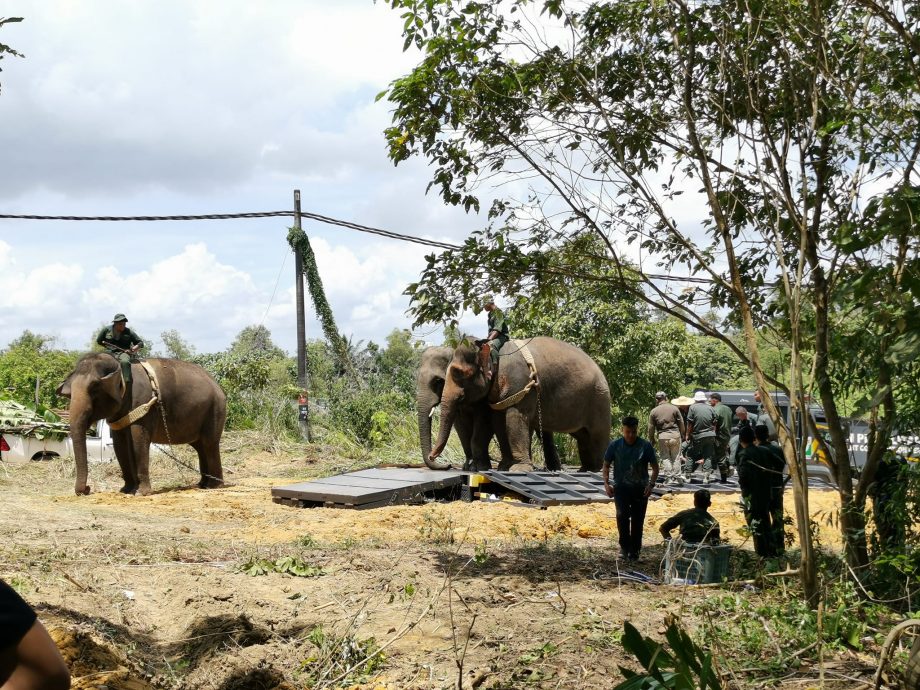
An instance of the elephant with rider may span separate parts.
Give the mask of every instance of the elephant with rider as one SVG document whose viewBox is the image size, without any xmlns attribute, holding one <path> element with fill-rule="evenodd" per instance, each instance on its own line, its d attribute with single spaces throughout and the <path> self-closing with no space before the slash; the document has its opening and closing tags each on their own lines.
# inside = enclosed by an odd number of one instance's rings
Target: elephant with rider
<svg viewBox="0 0 920 690">
<path fill-rule="evenodd" d="M 75 493 L 89 494 L 86 446 L 86 432 L 91 423 L 106 419 L 111 429 L 115 452 L 124 481 L 121 492 L 144 495 L 151 493 L 149 469 L 149 444 L 189 444 L 197 451 L 201 478 L 198 487 L 205 488 L 221 487 L 223 479 L 219 445 L 226 418 L 226 396 L 220 387 L 203 368 L 191 363 L 172 359 L 151 358 L 142 363 L 131 363 L 131 377 L 127 382 L 119 361 L 109 353 L 90 353 L 80 358 L 73 371 L 57 389 L 58 394 L 70 399 L 70 422 L 76 468 Z"/>
<path fill-rule="evenodd" d="M 530 462 L 530 438 L 535 431 L 543 434 L 544 442 L 554 433 L 569 433 L 576 441 L 582 471 L 598 471 L 610 437 L 610 395 L 606 379 L 595 361 L 576 346 L 548 337 L 536 337 L 525 340 L 510 340 L 501 347 L 496 372 L 490 379 L 479 350 L 471 341 L 465 340 L 454 351 L 446 370 L 440 397 L 441 424 L 436 442 L 425 458 L 428 466 L 441 467 L 436 461 L 446 445 L 450 432 L 466 408 L 488 406 L 493 431 L 501 451 L 500 470 L 506 470 L 514 464 Z M 557 457 L 547 456 L 547 468 L 555 470 L 561 468 Z"/>
</svg>

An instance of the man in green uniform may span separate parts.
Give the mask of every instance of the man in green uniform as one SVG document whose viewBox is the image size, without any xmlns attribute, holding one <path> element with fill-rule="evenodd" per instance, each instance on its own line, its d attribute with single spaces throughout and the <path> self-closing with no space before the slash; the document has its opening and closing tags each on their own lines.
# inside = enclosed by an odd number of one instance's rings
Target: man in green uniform
<svg viewBox="0 0 920 690">
<path fill-rule="evenodd" d="M 685 455 L 687 459 L 684 468 L 685 481 L 690 481 L 691 475 L 697 463 L 702 463 L 705 476 L 705 483 L 710 482 L 710 476 L 714 468 L 717 423 L 715 411 L 707 402 L 707 395 L 702 391 L 697 391 L 694 395 L 694 404 L 690 407 L 687 415 L 686 438 L 688 445 Z"/>
<path fill-rule="evenodd" d="M 484 308 L 488 315 L 488 334 L 482 345 L 489 345 L 489 360 L 486 375 L 487 380 L 491 380 L 492 373 L 498 360 L 499 350 L 509 339 L 509 333 L 507 321 L 501 309 L 496 306 L 492 295 L 487 295 L 484 299 Z M 484 367 L 487 362 L 483 362 Z"/>
<path fill-rule="evenodd" d="M 725 483 L 730 475 L 729 449 L 733 419 L 733 414 L 730 408 L 722 402 L 722 395 L 717 392 L 710 392 L 709 401 L 716 415 L 718 426 L 716 433 L 716 459 L 719 469 L 721 482 Z"/>
<path fill-rule="evenodd" d="M 694 508 L 681 511 L 665 521 L 660 527 L 660 533 L 665 540 L 671 540 L 671 532 L 674 528 L 678 528 L 681 537 L 684 541 L 697 544 L 702 543 L 718 544 L 721 540 L 719 522 L 707 511 L 711 504 L 711 496 L 709 490 L 701 489 L 694 492 Z"/>
<path fill-rule="evenodd" d="M 131 329 L 126 326 L 127 318 L 123 313 L 118 313 L 113 318 L 112 325 L 104 327 L 100 332 L 96 340 L 97 344 L 101 345 L 120 362 L 123 376 L 126 384 L 130 387 L 132 380 L 131 363 L 135 358 L 136 353 L 143 347 L 143 342 Z"/>
</svg>

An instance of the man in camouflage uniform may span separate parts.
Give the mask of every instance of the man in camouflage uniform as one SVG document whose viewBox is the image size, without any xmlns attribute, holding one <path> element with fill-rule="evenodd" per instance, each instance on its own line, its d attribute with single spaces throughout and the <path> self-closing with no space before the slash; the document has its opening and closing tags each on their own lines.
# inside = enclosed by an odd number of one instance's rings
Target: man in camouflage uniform
<svg viewBox="0 0 920 690">
<path fill-rule="evenodd" d="M 684 468 L 685 479 L 689 482 L 696 463 L 702 463 L 705 476 L 705 482 L 709 483 L 711 474 L 714 469 L 717 420 L 715 412 L 707 402 L 707 395 L 702 391 L 697 391 L 694 395 L 694 403 L 689 409 L 687 417 L 686 434 L 687 448 L 685 452 L 686 460 Z"/>
<path fill-rule="evenodd" d="M 136 359 L 135 355 L 143 346 L 143 342 L 131 329 L 126 326 L 127 318 L 123 313 L 118 313 L 113 318 L 112 326 L 103 327 L 96 339 L 97 344 L 101 345 L 120 362 L 123 377 L 128 388 L 132 382 L 131 363 Z"/>
<path fill-rule="evenodd" d="M 697 544 L 706 542 L 716 544 L 721 542 L 719 522 L 707 511 L 711 504 L 711 496 L 709 490 L 701 489 L 694 492 L 694 507 L 680 512 L 665 521 L 660 527 L 660 533 L 665 540 L 671 540 L 671 532 L 674 528 L 678 528 L 681 537 L 684 541 Z"/>
<path fill-rule="evenodd" d="M 509 333 L 507 321 L 501 309 L 496 306 L 492 295 L 487 295 L 484 299 L 484 308 L 488 315 L 488 334 L 482 345 L 489 345 L 489 362 L 481 362 L 486 371 L 486 380 L 491 380 L 492 374 L 498 361 L 499 350 L 509 339 Z"/>
<path fill-rule="evenodd" d="M 647 439 L 654 444 L 657 438 L 659 460 L 667 481 L 674 482 L 679 480 L 681 470 L 679 458 L 681 440 L 685 432 L 684 420 L 680 410 L 668 401 L 667 396 L 662 390 L 656 393 L 656 406 L 650 411 L 647 430 Z"/>
<path fill-rule="evenodd" d="M 739 449 L 737 457 L 737 469 L 744 507 L 745 518 L 752 536 L 755 551 L 760 557 L 769 558 L 777 556 L 775 545 L 775 534 L 772 522 L 773 515 L 772 509 L 773 488 L 771 484 L 775 470 L 776 457 L 766 447 L 755 445 L 755 431 L 748 426 L 739 431 Z"/>
<path fill-rule="evenodd" d="M 730 474 L 729 453 L 731 430 L 733 423 L 733 413 L 727 405 L 723 404 L 721 395 L 717 392 L 710 392 L 709 401 L 715 413 L 718 423 L 716 434 L 716 460 L 720 473 L 720 479 L 722 483 L 726 482 Z"/>
</svg>

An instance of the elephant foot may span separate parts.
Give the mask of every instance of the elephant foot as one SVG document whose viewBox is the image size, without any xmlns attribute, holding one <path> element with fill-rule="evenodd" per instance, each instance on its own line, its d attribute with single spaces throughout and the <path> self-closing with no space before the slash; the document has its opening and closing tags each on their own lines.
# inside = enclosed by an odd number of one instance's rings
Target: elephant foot
<svg viewBox="0 0 920 690">
<path fill-rule="evenodd" d="M 149 483 L 143 483 L 142 481 L 139 485 L 134 495 L 143 496 L 147 496 L 152 493 L 152 489 Z"/>
<path fill-rule="evenodd" d="M 202 477 L 197 486 L 202 489 L 208 489 L 219 488 L 224 486 L 224 482 L 221 478 L 211 477 Z"/>
<path fill-rule="evenodd" d="M 120 490 L 121 493 L 128 494 L 134 494 L 137 490 L 137 485 L 131 485 L 126 483 Z"/>
<path fill-rule="evenodd" d="M 487 459 L 474 461 L 471 469 L 474 471 L 484 472 L 485 471 L 491 471 L 492 467 L 491 462 Z"/>
<path fill-rule="evenodd" d="M 76 487 L 75 490 L 76 495 L 90 495 L 91 491 L 91 487 L 88 485 L 81 487 Z"/>
<path fill-rule="evenodd" d="M 471 458 L 467 458 L 464 463 L 462 467 L 462 471 L 470 471 L 475 469 L 474 462 Z"/>
</svg>

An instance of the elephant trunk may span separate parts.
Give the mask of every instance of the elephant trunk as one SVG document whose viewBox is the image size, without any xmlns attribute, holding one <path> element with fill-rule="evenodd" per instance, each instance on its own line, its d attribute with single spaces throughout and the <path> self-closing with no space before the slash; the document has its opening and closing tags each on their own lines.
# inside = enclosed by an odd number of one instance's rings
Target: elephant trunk
<svg viewBox="0 0 920 690">
<path fill-rule="evenodd" d="M 90 421 L 91 414 L 89 409 L 83 410 L 72 405 L 70 424 L 72 445 L 76 469 L 75 491 L 76 495 L 88 495 L 91 490 L 87 483 L 88 473 L 86 434 Z"/>
<path fill-rule="evenodd" d="M 427 464 L 432 447 L 431 430 L 432 424 L 431 417 L 431 413 L 437 403 L 431 404 L 423 403 L 420 401 L 417 406 L 419 438 L 423 459 Z"/>
<path fill-rule="evenodd" d="M 445 398 L 442 402 L 441 407 L 441 421 L 438 436 L 434 447 L 426 457 L 426 464 L 433 469 L 446 469 L 450 465 L 442 461 L 438 463 L 437 459 L 443 451 L 447 443 L 453 424 L 456 414 L 456 400 L 451 405 L 451 401 Z"/>
</svg>

